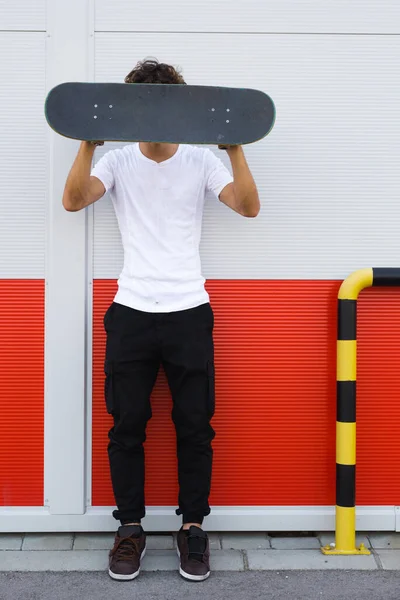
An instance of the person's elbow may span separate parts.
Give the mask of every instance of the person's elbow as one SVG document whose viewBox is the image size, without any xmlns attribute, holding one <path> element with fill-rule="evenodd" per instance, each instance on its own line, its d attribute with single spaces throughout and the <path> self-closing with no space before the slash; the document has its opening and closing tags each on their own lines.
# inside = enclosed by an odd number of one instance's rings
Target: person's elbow
<svg viewBox="0 0 400 600">
<path fill-rule="evenodd" d="M 257 189 L 255 189 L 242 203 L 242 215 L 248 218 L 253 218 L 257 217 L 260 211 L 260 202 Z"/>
<path fill-rule="evenodd" d="M 244 216 L 248 218 L 256 218 L 258 215 L 260 211 L 260 206 L 256 206 L 258 207 L 252 207 L 248 209 L 243 213 L 242 212 L 243 216 Z"/>
<path fill-rule="evenodd" d="M 76 212 L 82 209 L 84 205 L 84 203 L 80 197 L 71 193 L 65 189 L 62 200 L 62 204 L 64 208 L 67 212 Z"/>
</svg>

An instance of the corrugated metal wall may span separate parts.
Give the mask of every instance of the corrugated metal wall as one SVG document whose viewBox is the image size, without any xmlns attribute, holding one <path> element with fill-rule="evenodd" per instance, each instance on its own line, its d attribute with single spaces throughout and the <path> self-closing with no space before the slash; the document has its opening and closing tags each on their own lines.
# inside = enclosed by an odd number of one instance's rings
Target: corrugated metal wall
<svg viewBox="0 0 400 600">
<path fill-rule="evenodd" d="M 151 0 L 142 4 L 128 0 L 115 0 L 111 3 L 106 0 L 95 0 L 95 30 L 116 32 L 127 31 L 140 32 L 144 31 L 163 32 L 201 32 L 207 34 L 211 33 L 232 32 L 240 34 L 244 32 L 265 34 L 270 33 L 332 33 L 336 34 L 351 33 L 399 33 L 398 28 L 399 7 L 396 0 L 307 0 L 192 0 L 188 3 L 184 0 L 170 0 L 167 4 L 162 0 Z M 207 58 L 206 43 L 202 54 Z"/>
<path fill-rule="evenodd" d="M 258 87 L 272 95 L 278 109 L 275 130 L 264 140 L 245 149 L 261 194 L 262 210 L 257 220 L 245 220 L 210 197 L 205 214 L 201 254 L 216 318 L 217 400 L 214 481 L 211 500 L 213 505 L 318 505 L 334 503 L 334 463 L 336 295 L 340 280 L 357 268 L 365 266 L 399 266 L 398 206 L 400 138 L 398 73 L 400 6 L 396 0 L 311 0 L 222 0 L 182 1 L 87 0 L 73 5 L 87 21 L 87 46 L 80 48 L 96 81 L 121 81 L 137 60 L 149 55 L 182 66 L 188 83 Z M 47 132 L 42 110 L 46 89 L 46 21 L 55 5 L 44 0 L 3 0 L 0 4 L 0 160 L 2 176 L 0 191 L 0 376 L 2 380 L 0 438 L 0 504 L 4 506 L 43 506 L 44 457 L 44 328 L 46 248 L 50 249 L 45 229 L 54 198 L 46 205 L 46 191 L 55 173 L 49 171 Z M 400 458 L 399 367 L 400 302 L 397 289 L 365 291 L 359 303 L 358 504 L 399 504 L 400 486 L 397 465 Z M 88 218 L 93 264 L 89 264 L 87 290 L 93 273 L 93 422 L 87 425 L 92 433 L 92 506 L 114 505 L 106 449 L 110 418 L 104 408 L 102 363 L 105 349 L 102 316 L 115 291 L 122 260 L 120 237 L 108 197 L 93 206 L 94 219 Z M 154 409 L 147 442 L 147 501 L 149 505 L 176 505 L 175 446 L 166 381 L 161 373 L 153 397 Z M 83 494 L 75 493 L 73 510 L 65 497 L 55 499 L 57 455 L 46 482 L 53 514 L 82 514 Z M 64 163 L 55 172 L 68 173 L 71 142 L 65 142 Z M 48 417 L 48 423 L 58 415 L 53 382 Z M 70 54 L 67 37 L 56 48 L 61 62 Z M 52 272 L 60 272 L 61 257 L 51 254 Z M 78 241 L 84 246 L 84 224 L 76 221 Z M 83 277 L 75 283 L 83 299 L 86 284 Z M 58 64 L 53 59 L 51 81 L 56 80 Z M 57 300 L 52 297 L 51 315 L 57 317 Z M 92 26 L 94 30 L 94 47 L 89 46 Z M 77 322 L 70 335 L 79 336 Z M 58 237 L 65 229 L 50 232 Z M 86 357 L 74 357 L 83 365 Z"/>
<path fill-rule="evenodd" d="M 216 202 L 209 203 L 205 215 L 202 249 L 202 259 L 205 277 L 215 279 L 310 278 L 314 279 L 341 278 L 361 265 L 397 266 L 400 254 L 400 239 L 397 233 L 397 219 L 400 215 L 398 192 L 400 188 L 400 171 L 397 167 L 400 152 L 399 85 L 396 76 L 400 62 L 400 36 L 289 35 L 150 33 L 100 33 L 96 33 L 95 76 L 97 81 L 122 81 L 137 59 L 150 54 L 183 67 L 188 83 L 258 87 L 270 94 L 276 104 L 277 120 L 270 135 L 245 149 L 261 195 L 262 208 L 257 220 L 249 222 Z M 116 277 L 122 265 L 122 253 L 117 226 L 111 206 L 101 202 L 95 205 L 95 229 L 94 278 Z"/>
<path fill-rule="evenodd" d="M 153 0 L 140 7 L 127 0 L 97 0 L 95 16 L 95 81 L 122 81 L 137 60 L 150 55 L 182 67 L 187 83 L 261 88 L 272 96 L 277 108 L 276 126 L 267 138 L 244 149 L 260 191 L 262 208 L 257 220 L 245 220 L 211 198 L 205 212 L 201 254 L 215 315 L 217 398 L 214 481 L 211 502 L 215 505 L 334 505 L 334 462 L 336 300 L 339 282 L 353 270 L 365 266 L 400 266 L 400 242 L 397 234 L 400 138 L 398 66 L 400 58 L 400 37 L 385 34 L 398 33 L 400 10 L 396 2 L 223 1 L 185 2 L 177 0 L 167 3 Z M 358 504 L 397 504 L 400 493 L 400 478 L 395 475 L 400 449 L 396 440 L 400 430 L 398 391 L 400 297 L 397 290 L 363 292 L 360 305 Z M 115 282 L 122 266 L 122 251 L 117 225 L 110 202 L 106 198 L 94 206 L 93 482 L 93 505 L 113 505 L 104 440 L 111 421 L 104 411 L 101 385 L 104 339 L 101 318 L 115 291 Z M 153 396 L 154 409 L 147 442 L 147 503 L 151 505 L 176 505 L 175 453 L 167 387 L 162 373 Z M 111 147 L 100 149 L 98 157 Z"/>
<path fill-rule="evenodd" d="M 43 505 L 44 410 L 44 314 L 45 240 L 45 200 L 48 177 L 46 132 L 43 114 L 43 100 L 45 92 L 45 0 L 32 3 L 27 0 L 4 0 L 0 5 L 0 162 L 1 174 L 0 197 L 0 371 L 1 389 L 0 404 L 2 417 L 0 423 L 0 505 L 12 506 Z"/>
</svg>

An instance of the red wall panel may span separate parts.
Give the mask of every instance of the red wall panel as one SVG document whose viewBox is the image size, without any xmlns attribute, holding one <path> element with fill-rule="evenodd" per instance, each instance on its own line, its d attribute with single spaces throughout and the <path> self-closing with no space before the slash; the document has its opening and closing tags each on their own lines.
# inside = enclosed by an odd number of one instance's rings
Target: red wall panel
<svg viewBox="0 0 400 600">
<path fill-rule="evenodd" d="M 43 506 L 44 448 L 44 306 L 45 286 L 43 280 L 0 280 L 0 330 L 1 334 L 0 353 L 0 408 L 1 412 L 0 425 L 0 506 Z"/>
<path fill-rule="evenodd" d="M 400 460 L 400 288 L 372 288 L 361 293 L 358 310 L 358 363 L 357 386 L 357 429 L 358 441 L 357 464 L 357 503 L 373 505 L 400 505 L 400 472 L 398 467 Z"/>
<path fill-rule="evenodd" d="M 335 503 L 335 422 L 336 417 L 335 378 L 336 346 L 336 300 L 340 281 L 230 281 L 208 281 L 208 288 L 215 315 L 216 377 L 216 400 L 213 483 L 210 501 L 212 505 L 323 505 Z M 374 289 L 362 292 L 359 304 L 359 337 L 357 504 L 398 504 L 400 500 L 400 478 L 397 467 L 400 456 L 400 409 L 398 399 L 400 389 L 399 350 L 400 322 L 400 290 Z M 177 505 L 177 485 L 174 430 L 170 417 L 171 402 L 165 378 L 161 373 L 152 397 L 153 417 L 149 424 L 146 445 L 146 505 Z M 93 505 L 114 505 L 107 455 L 107 433 L 113 422 L 105 409 L 103 395 L 103 367 L 105 336 L 101 319 L 116 290 L 116 282 L 97 280 L 94 287 L 93 442 Z"/>
</svg>

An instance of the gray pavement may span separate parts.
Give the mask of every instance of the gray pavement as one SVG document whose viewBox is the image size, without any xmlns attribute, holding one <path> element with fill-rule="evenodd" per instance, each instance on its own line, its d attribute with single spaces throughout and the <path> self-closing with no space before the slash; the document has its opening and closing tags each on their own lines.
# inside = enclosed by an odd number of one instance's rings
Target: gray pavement
<svg viewBox="0 0 400 600">
<path fill-rule="evenodd" d="M 320 547 L 334 542 L 334 533 L 324 533 L 313 535 L 290 535 L 269 534 L 262 532 L 251 532 L 247 533 L 209 533 L 211 553 L 211 566 L 213 571 L 234 571 L 315 570 L 400 570 L 400 534 L 394 533 L 385 534 L 372 532 L 358 535 L 356 541 L 357 545 L 363 543 L 372 553 L 368 556 L 326 556 L 320 552 Z M 94 572 L 107 570 L 108 554 L 114 540 L 114 533 L 28 533 L 26 534 L 0 534 L 0 572 L 42 572 L 51 571 L 56 572 L 69 571 Z M 176 534 L 148 534 L 147 539 L 147 552 L 142 564 L 142 569 L 149 572 L 160 571 L 176 571 L 178 564 L 176 549 Z"/>
<path fill-rule="evenodd" d="M 364 598 L 368 600 L 398 600 L 400 596 L 400 572 L 383 570 L 366 572 L 352 571 L 337 571 L 331 572 L 311 571 L 261 572 L 257 571 L 237 572 L 215 572 L 205 582 L 193 583 L 181 579 L 177 573 L 155 573 L 143 572 L 136 580 L 129 582 L 115 582 L 103 573 L 0 573 L 0 600 L 109 600 L 116 597 L 120 600 L 133 600 L 137 599 L 152 600 L 232 600 L 352 600 L 358 598 Z"/>
<path fill-rule="evenodd" d="M 0 534 L 0 600 L 64 600 L 107 599 L 118 591 L 119 598 L 139 598 L 141 594 L 148 600 L 154 599 L 211 597 L 235 600 L 265 598 L 298 600 L 307 599 L 341 600 L 368 594 L 368 599 L 400 600 L 400 533 L 363 533 L 357 536 L 357 544 L 363 543 L 372 553 L 368 556 L 324 556 L 319 548 L 334 541 L 334 533 L 309 534 L 268 534 L 264 532 L 243 533 L 209 533 L 210 540 L 212 573 L 210 579 L 200 584 L 186 582 L 178 575 L 178 558 L 176 552 L 176 536 L 172 534 L 149 534 L 147 538 L 148 551 L 143 561 L 140 577 L 133 582 L 114 582 L 107 574 L 108 554 L 114 539 L 114 533 L 56 533 Z"/>
</svg>

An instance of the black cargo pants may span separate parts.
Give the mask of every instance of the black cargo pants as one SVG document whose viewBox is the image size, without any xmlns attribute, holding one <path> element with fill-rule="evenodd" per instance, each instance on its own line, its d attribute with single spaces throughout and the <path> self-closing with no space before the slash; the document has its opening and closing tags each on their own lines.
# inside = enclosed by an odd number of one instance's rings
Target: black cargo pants
<svg viewBox="0 0 400 600">
<path fill-rule="evenodd" d="M 108 452 L 112 484 L 117 510 L 113 511 L 114 518 L 122 522 L 139 522 L 145 515 L 144 478 L 144 447 L 146 423 L 152 416 L 150 397 L 161 363 L 165 370 L 173 401 L 172 418 L 176 428 L 178 467 L 179 493 L 177 514 L 182 516 L 184 522 L 202 522 L 204 517 L 210 513 L 208 498 L 210 492 L 213 454 L 211 442 L 216 435 L 210 423 L 215 408 L 214 377 L 213 312 L 209 302 L 193 309 L 169 313 L 149 313 L 136 310 L 113 302 L 104 316 L 104 325 L 107 335 L 105 369 L 105 400 L 108 413 L 113 416 L 114 424 L 108 434 Z"/>
</svg>

